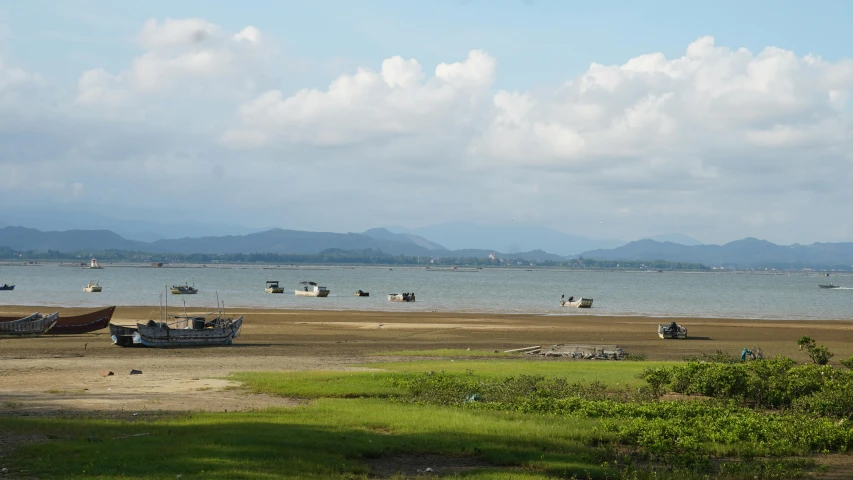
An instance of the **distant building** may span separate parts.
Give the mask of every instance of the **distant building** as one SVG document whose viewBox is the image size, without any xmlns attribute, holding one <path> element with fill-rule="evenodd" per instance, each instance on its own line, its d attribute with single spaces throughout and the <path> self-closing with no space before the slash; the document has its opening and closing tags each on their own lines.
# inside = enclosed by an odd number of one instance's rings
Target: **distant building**
<svg viewBox="0 0 853 480">
<path fill-rule="evenodd" d="M 158 268 L 163 267 L 164 263 L 162 262 L 155 262 L 150 265 L 153 267 Z"/>
</svg>

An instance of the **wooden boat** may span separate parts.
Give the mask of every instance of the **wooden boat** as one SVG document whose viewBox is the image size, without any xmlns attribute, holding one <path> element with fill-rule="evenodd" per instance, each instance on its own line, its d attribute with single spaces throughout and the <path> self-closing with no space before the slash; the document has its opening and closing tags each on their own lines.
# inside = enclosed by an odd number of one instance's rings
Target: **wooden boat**
<svg viewBox="0 0 853 480">
<path fill-rule="evenodd" d="M 840 288 L 840 286 L 832 283 L 828 284 L 820 284 L 819 287 L 825 289 L 833 289 Z"/>
<path fill-rule="evenodd" d="M 265 289 L 266 293 L 280 294 L 284 292 L 284 288 L 279 286 L 279 282 L 275 281 L 267 280 Z"/>
<path fill-rule="evenodd" d="M 658 334 L 660 338 L 665 339 L 683 339 L 687 337 L 687 329 L 684 327 L 679 325 L 675 322 L 671 322 L 670 324 L 660 324 L 658 328 Z"/>
<path fill-rule="evenodd" d="M 171 288 L 171 294 L 197 294 L 199 290 L 194 287 L 194 282 L 191 287 L 186 281 L 184 286 L 179 285 L 173 285 Z"/>
<path fill-rule="evenodd" d="M 97 293 L 102 291 L 102 287 L 96 282 L 91 282 L 83 289 L 85 293 L 86 292 L 90 292 Z"/>
<path fill-rule="evenodd" d="M 4 284 L 1 286 L 0 287 L 0 291 L 9 291 L 14 290 L 15 286 L 16 285 Z"/>
<path fill-rule="evenodd" d="M 111 338 L 114 344 L 124 347 L 134 346 L 157 347 L 177 347 L 230 345 L 238 337 L 241 330 L 243 317 L 241 316 L 235 319 L 224 318 L 220 315 L 209 321 L 204 316 L 194 317 L 184 317 L 173 323 L 169 323 L 150 320 L 146 323 L 138 323 L 135 328 L 110 324 Z"/>
<path fill-rule="evenodd" d="M 57 323 L 58 312 L 48 315 L 44 315 L 37 313 L 15 320 L 0 323 L 0 335 L 21 336 L 35 336 L 44 334 Z"/>
<path fill-rule="evenodd" d="M 298 296 L 325 297 L 329 295 L 330 291 L 326 287 L 320 286 L 315 282 L 311 281 L 304 281 L 299 284 L 303 286 L 303 290 L 295 289 L 295 295 Z"/>
<path fill-rule="evenodd" d="M 360 290 L 357 290 L 354 294 L 354 296 L 361 297 L 367 297 L 370 295 L 369 292 L 364 291 Z"/>
<path fill-rule="evenodd" d="M 396 293 L 388 294 L 388 301 L 393 302 L 415 302 L 415 295 L 412 291 L 411 293 L 407 292 L 408 293 Z"/>
<path fill-rule="evenodd" d="M 51 334 L 78 334 L 87 333 L 102 329 L 108 326 L 116 308 L 114 305 L 100 310 L 85 314 L 73 316 L 64 316 L 60 315 L 55 325 L 47 331 Z"/>
</svg>

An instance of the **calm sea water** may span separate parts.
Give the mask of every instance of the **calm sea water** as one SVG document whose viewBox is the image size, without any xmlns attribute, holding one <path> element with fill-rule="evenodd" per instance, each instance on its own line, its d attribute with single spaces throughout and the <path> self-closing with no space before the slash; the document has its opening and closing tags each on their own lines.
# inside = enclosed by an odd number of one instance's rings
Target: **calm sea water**
<svg viewBox="0 0 853 480">
<path fill-rule="evenodd" d="M 442 271 L 419 268 L 335 267 L 309 267 L 273 268 L 269 274 L 285 288 L 285 294 L 266 294 L 263 289 L 269 270 L 258 267 L 227 266 L 215 267 L 166 268 L 107 266 L 102 271 L 55 265 L 35 266 L 0 266 L 0 283 L 16 283 L 15 291 L 0 291 L 0 304 L 90 307 L 109 305 L 157 305 L 164 286 L 188 282 L 200 289 L 197 295 L 169 295 L 169 304 L 191 308 L 214 308 L 216 291 L 228 307 L 248 307 L 294 309 L 401 311 L 444 311 L 573 315 L 582 314 L 613 315 L 722 317 L 780 319 L 853 319 L 853 276 L 826 277 L 799 273 L 782 274 L 639 272 L 491 269 L 475 271 Z M 302 280 L 313 280 L 331 289 L 329 298 L 296 297 L 292 291 Z M 593 308 L 584 310 L 559 307 L 560 294 L 595 298 Z M 389 303 L 386 294 L 395 292 L 416 292 L 417 301 L 411 304 Z M 85 293 L 82 289 L 91 280 L 98 280 L 103 287 L 103 293 Z M 831 282 L 846 288 L 830 290 L 818 288 L 818 284 Z M 370 291 L 371 297 L 351 296 L 358 289 Z"/>
</svg>

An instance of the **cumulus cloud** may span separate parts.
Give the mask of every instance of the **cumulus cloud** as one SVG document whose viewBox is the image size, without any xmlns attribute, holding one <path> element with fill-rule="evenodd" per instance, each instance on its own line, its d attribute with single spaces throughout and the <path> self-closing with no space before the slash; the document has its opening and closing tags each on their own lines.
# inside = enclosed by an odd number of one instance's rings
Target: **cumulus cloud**
<svg viewBox="0 0 853 480">
<path fill-rule="evenodd" d="M 240 109 L 242 124 L 239 128 L 225 133 L 224 140 L 228 141 L 237 137 L 245 139 L 249 132 L 255 132 L 254 138 L 328 146 L 360 143 L 382 137 L 428 133 L 427 129 L 455 128 L 469 120 L 468 110 L 475 108 L 494 80 L 496 61 L 482 50 L 472 50 L 465 60 L 436 66 L 433 76 L 425 80 L 422 67 L 418 61 L 397 56 L 384 60 L 378 72 L 365 67 L 359 69 L 353 74 L 342 75 L 333 81 L 326 90 L 304 89 L 290 96 L 279 90 L 271 90 L 242 105 Z M 263 142 L 253 142 L 256 147 Z"/>
<path fill-rule="evenodd" d="M 577 225 L 605 225 L 595 232 L 565 229 L 589 236 L 626 238 L 678 231 L 717 242 L 754 234 L 776 240 L 852 240 L 853 227 L 822 230 L 825 218 L 810 213 L 847 215 L 839 206 L 853 202 L 853 130 L 851 101 L 853 60 L 830 61 L 770 46 L 757 52 L 720 46 L 710 37 L 699 38 L 674 58 L 651 52 L 610 66 L 596 63 L 552 89 L 496 90 L 500 60 L 476 48 L 466 56 L 427 66 L 403 54 L 341 73 L 324 87 L 305 85 L 302 89 L 257 87 L 273 52 L 271 37 L 251 26 L 230 31 L 203 19 L 151 19 L 142 26 L 135 39 L 142 51 L 118 70 L 96 69 L 81 72 L 72 93 L 20 68 L 0 62 L 0 183 L 3 195 L 27 196 L 27 173 L 38 170 L 42 179 L 64 185 L 66 201 L 110 201 L 126 207 L 141 201 L 151 209 L 169 205 L 174 191 L 203 195 L 229 188 L 241 193 L 210 209 L 235 221 L 300 228 L 353 229 L 390 223 L 386 219 L 416 211 L 420 223 L 470 219 L 495 222 L 507 217 L 553 226 L 555 215 L 571 215 Z M 283 204 L 319 193 L 344 214 L 323 223 L 312 213 L 289 212 L 274 220 L 256 206 L 263 202 Z M 56 98 L 57 108 L 37 110 L 39 122 L 18 121 L 41 98 Z M 794 223 L 804 231 L 825 231 L 837 237 L 791 238 Z M 210 185 L 195 181 L 198 172 L 211 172 L 211 165 L 221 165 L 220 174 L 208 174 Z M 170 195 L 150 195 L 159 188 Z"/>
<path fill-rule="evenodd" d="M 201 19 L 167 19 L 161 21 L 152 18 L 144 23 L 137 37 L 138 43 L 144 52 L 132 60 L 128 68 L 116 73 L 110 73 L 99 68 L 83 72 L 79 78 L 77 88 L 77 101 L 80 105 L 111 108 L 128 105 L 141 98 L 156 93 L 177 89 L 194 92 L 206 89 L 222 93 L 254 86 L 251 75 L 256 65 L 265 57 L 263 34 L 255 26 L 248 26 L 229 36 L 217 25 Z"/>
</svg>

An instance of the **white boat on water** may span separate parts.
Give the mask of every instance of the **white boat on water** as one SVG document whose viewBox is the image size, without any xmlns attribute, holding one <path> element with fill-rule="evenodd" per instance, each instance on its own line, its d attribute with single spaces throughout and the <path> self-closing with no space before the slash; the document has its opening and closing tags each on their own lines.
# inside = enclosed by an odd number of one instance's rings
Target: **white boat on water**
<svg viewBox="0 0 853 480">
<path fill-rule="evenodd" d="M 326 297 L 330 294 L 330 290 L 323 286 L 319 286 L 316 282 L 310 281 L 304 281 L 299 284 L 303 286 L 302 290 L 296 288 L 295 293 L 296 296 L 325 297 Z"/>
<path fill-rule="evenodd" d="M 102 291 L 102 287 L 100 286 L 98 282 L 93 282 L 89 281 L 91 282 L 84 288 L 84 292 L 97 293 Z"/>
<path fill-rule="evenodd" d="M 91 258 L 89 267 L 86 268 L 93 269 L 102 269 L 104 268 L 100 266 L 97 261 L 96 258 Z"/>
<path fill-rule="evenodd" d="M 584 298 L 582 297 L 576 300 L 571 295 L 567 300 L 563 294 L 560 301 L 560 305 L 564 307 L 585 308 L 591 308 L 593 302 L 593 298 Z"/>
<path fill-rule="evenodd" d="M 276 294 L 280 294 L 284 292 L 284 288 L 279 286 L 279 282 L 277 281 L 267 280 L 265 289 L 266 293 Z"/>
<path fill-rule="evenodd" d="M 660 324 L 658 328 L 658 334 L 660 338 L 665 339 L 685 339 L 687 336 L 687 331 L 686 327 L 679 325 L 675 322 L 671 322 L 670 324 Z"/>
<path fill-rule="evenodd" d="M 415 302 L 415 295 L 413 292 L 409 293 L 396 293 L 388 294 L 388 301 L 393 302 Z"/>
</svg>

